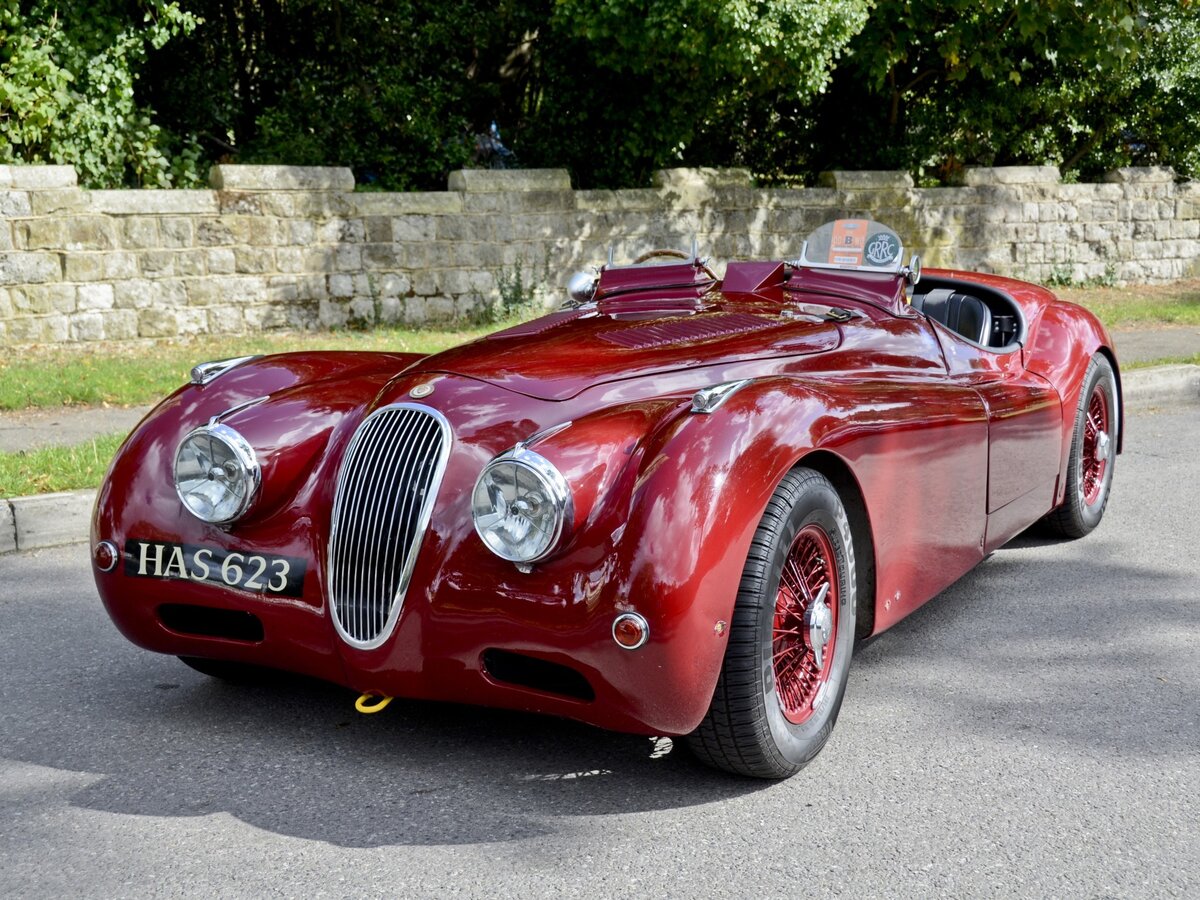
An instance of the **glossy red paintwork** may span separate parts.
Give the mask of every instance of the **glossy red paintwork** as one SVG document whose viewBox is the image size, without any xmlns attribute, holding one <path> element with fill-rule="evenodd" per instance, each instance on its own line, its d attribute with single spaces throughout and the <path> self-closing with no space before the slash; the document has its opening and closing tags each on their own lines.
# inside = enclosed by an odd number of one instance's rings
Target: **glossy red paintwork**
<svg viewBox="0 0 1200 900">
<path fill-rule="evenodd" d="M 680 734 L 694 729 L 708 708 L 723 656 L 733 604 L 750 540 L 771 494 L 785 473 L 800 462 L 842 472 L 861 495 L 870 541 L 855 553 L 874 564 L 874 594 L 861 598 L 858 620 L 877 632 L 892 625 L 979 562 L 987 551 L 1049 510 L 1061 495 L 1080 381 L 1092 354 L 1112 349 L 1095 318 L 1034 286 L 989 276 L 934 272 L 997 287 L 1018 302 L 1029 325 L 1025 347 L 1000 355 L 972 345 L 906 306 L 900 277 L 803 270 L 782 284 L 783 268 L 773 265 L 739 275 L 754 291 L 722 291 L 705 281 L 661 291 L 625 272 L 610 293 L 584 309 L 566 310 L 426 359 L 401 354 L 297 353 L 251 361 L 205 385 L 185 386 L 162 403 L 125 442 L 101 490 L 93 526 L 93 541 L 166 540 L 305 558 L 308 566 L 301 598 L 277 598 L 200 583 L 126 577 L 121 566 L 94 576 L 112 620 L 132 641 L 159 652 L 244 661 L 315 675 L 362 691 L 530 709 L 639 733 Z M 326 547 L 337 468 L 356 427 L 372 409 L 402 399 L 439 409 L 452 427 L 453 445 L 396 630 L 377 650 L 357 650 L 337 638 L 326 602 Z M 571 484 L 576 512 L 557 551 L 526 574 L 488 552 L 472 528 L 469 493 L 490 458 L 544 429 L 570 422 L 534 445 Z M 171 468 L 178 441 L 213 415 L 261 397 L 222 420 L 249 439 L 262 463 L 263 493 L 244 519 L 223 530 L 186 514 L 172 487 Z M 596 691 L 591 702 L 495 681 L 480 662 L 488 648 L 517 652 L 570 666 Z M 264 640 L 253 643 L 172 633 L 155 612 L 164 601 L 249 611 L 263 622 Z M 618 647 L 611 636 L 612 620 L 623 611 L 639 611 L 651 626 L 647 644 L 634 652 Z M 711 415 L 690 413 L 691 395 L 701 387 L 752 378 Z M 829 321 L 830 306 L 852 311 L 847 321 Z M 432 384 L 432 395 L 411 401 L 410 390 Z"/>
</svg>

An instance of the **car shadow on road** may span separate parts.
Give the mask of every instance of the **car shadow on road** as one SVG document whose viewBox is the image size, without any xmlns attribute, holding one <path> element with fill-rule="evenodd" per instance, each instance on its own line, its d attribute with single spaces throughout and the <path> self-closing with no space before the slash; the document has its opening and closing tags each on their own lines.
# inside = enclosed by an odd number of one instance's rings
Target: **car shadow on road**
<svg viewBox="0 0 1200 900">
<path fill-rule="evenodd" d="M 70 795 L 70 803 L 84 808 L 138 816 L 194 816 L 226 812 L 247 823 L 275 833 L 353 847 L 481 843 L 514 840 L 569 829 L 572 817 L 614 815 L 716 802 L 767 788 L 771 783 L 717 773 L 701 766 L 675 741 L 611 733 L 559 719 L 491 709 L 397 700 L 383 713 L 366 717 L 353 710 L 354 695 L 336 687 L 299 679 L 260 686 L 234 686 L 207 679 L 168 659 L 137 652 L 115 671 L 81 680 L 53 716 L 32 719 L 18 747 L 0 747 L 0 753 L 42 766 L 100 774 L 104 777 Z"/>
</svg>

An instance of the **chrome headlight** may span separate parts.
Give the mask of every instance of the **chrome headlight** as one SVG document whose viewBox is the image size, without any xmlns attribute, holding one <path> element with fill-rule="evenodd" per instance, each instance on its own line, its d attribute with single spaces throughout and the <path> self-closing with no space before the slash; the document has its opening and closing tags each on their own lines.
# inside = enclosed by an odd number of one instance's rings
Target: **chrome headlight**
<svg viewBox="0 0 1200 900">
<path fill-rule="evenodd" d="M 174 484 L 180 499 L 188 510 L 203 521 L 215 524 L 228 523 L 242 516 L 252 503 L 260 484 L 260 468 L 252 447 L 236 430 L 221 424 L 211 424 L 196 429 L 186 436 L 179 446 L 174 463 Z"/>
<path fill-rule="evenodd" d="M 472 499 L 472 512 L 475 529 L 488 548 L 501 558 L 520 563 L 532 562 L 548 554 L 558 543 L 565 525 L 574 516 L 570 490 L 564 477 L 553 464 L 539 454 L 519 446 L 498 456 L 485 466 L 475 486 Z"/>
</svg>

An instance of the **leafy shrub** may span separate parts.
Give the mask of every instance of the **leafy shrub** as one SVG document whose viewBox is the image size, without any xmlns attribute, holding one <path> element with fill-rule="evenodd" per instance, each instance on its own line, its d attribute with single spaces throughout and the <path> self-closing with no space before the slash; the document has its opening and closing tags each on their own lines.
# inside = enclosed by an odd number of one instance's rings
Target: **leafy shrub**
<svg viewBox="0 0 1200 900">
<path fill-rule="evenodd" d="M 142 15 L 128 15 L 115 3 L 0 0 L 0 162 L 74 164 L 83 184 L 100 188 L 128 184 L 164 187 L 196 183 L 198 151 L 187 146 L 172 148 L 172 141 L 152 119 L 152 111 L 136 101 L 135 83 L 149 47 L 160 50 L 173 36 L 193 30 L 197 19 L 169 0 L 148 0 L 136 10 Z"/>
</svg>

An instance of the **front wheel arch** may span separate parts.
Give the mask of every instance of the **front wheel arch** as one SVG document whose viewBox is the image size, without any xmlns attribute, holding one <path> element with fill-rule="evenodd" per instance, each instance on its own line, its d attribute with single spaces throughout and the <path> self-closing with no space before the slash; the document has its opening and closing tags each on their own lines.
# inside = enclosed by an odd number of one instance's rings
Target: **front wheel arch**
<svg viewBox="0 0 1200 900">
<path fill-rule="evenodd" d="M 842 502 L 849 520 L 855 549 L 855 574 L 858 587 L 856 609 L 856 637 L 861 640 L 873 634 L 875 617 L 875 551 L 872 529 L 864 495 L 857 479 L 848 464 L 836 454 L 826 450 L 816 450 L 802 457 L 794 467 L 806 467 L 821 473 L 832 483 Z"/>
</svg>

